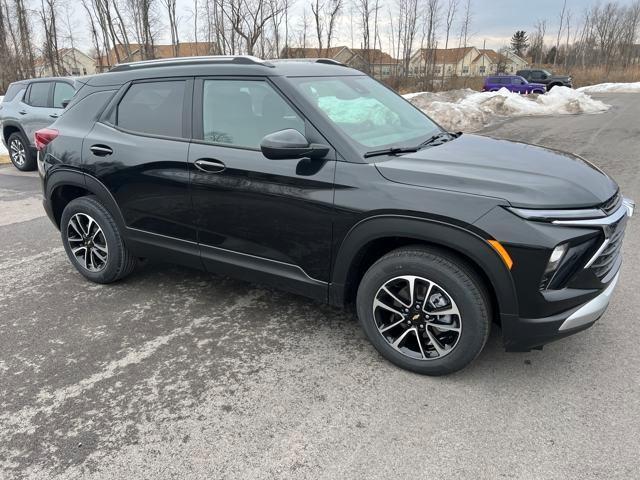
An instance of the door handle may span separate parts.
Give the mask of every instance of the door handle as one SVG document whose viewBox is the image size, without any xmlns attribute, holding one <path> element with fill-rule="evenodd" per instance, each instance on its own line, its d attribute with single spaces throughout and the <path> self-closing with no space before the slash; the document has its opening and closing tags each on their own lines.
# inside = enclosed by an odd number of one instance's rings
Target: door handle
<svg viewBox="0 0 640 480">
<path fill-rule="evenodd" d="M 223 171 L 226 167 L 224 163 L 218 160 L 212 159 L 206 159 L 202 158 L 204 159 L 199 159 L 194 162 L 196 167 L 200 170 L 204 172 L 211 173 L 219 173 Z"/>
<path fill-rule="evenodd" d="M 19 114 L 23 115 L 27 114 L 27 111 L 23 110 L 22 110 L 18 112 Z"/>
<path fill-rule="evenodd" d="M 107 156 L 112 154 L 113 150 L 109 147 L 105 145 L 94 145 L 90 147 L 90 151 L 95 155 L 98 156 Z"/>
<path fill-rule="evenodd" d="M 57 114 L 51 114 L 48 116 L 55 119 L 59 118 L 59 115 Z"/>
</svg>

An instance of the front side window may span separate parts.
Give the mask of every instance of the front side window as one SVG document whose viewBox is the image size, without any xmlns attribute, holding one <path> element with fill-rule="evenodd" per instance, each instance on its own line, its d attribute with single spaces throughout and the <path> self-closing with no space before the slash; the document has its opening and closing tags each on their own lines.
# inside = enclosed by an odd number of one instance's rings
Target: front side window
<svg viewBox="0 0 640 480">
<path fill-rule="evenodd" d="M 53 108 L 63 108 L 63 102 L 66 100 L 71 100 L 75 93 L 74 87 L 65 82 L 56 82 L 54 88 Z"/>
<path fill-rule="evenodd" d="M 38 82 L 31 84 L 30 89 L 28 95 L 28 99 L 26 103 L 34 107 L 48 107 L 48 99 L 50 83 L 48 82 Z"/>
<path fill-rule="evenodd" d="M 412 146 L 421 139 L 423 140 L 440 130 L 436 124 L 420 111 L 394 92 L 367 76 L 346 76 L 342 77 L 303 77 L 291 79 L 298 88 L 334 125 L 366 150 L 372 147 L 393 146 Z"/>
<path fill-rule="evenodd" d="M 274 89 L 267 81 L 251 80 L 204 80 L 202 114 L 203 138 L 205 142 L 244 148 L 258 149 L 264 136 L 285 129 L 295 129 L 304 135 L 305 131 L 304 121 Z"/>
<path fill-rule="evenodd" d="M 182 124 L 185 87 L 185 81 L 181 80 L 173 81 L 147 82 L 132 84 L 117 106 L 116 126 L 133 132 L 178 138 L 182 136 Z"/>
</svg>

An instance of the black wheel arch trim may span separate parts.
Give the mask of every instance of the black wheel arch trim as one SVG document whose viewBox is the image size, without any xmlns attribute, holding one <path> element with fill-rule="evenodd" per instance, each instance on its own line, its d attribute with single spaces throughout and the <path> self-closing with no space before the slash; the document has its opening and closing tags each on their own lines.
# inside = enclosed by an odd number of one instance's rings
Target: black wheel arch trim
<svg viewBox="0 0 640 480">
<path fill-rule="evenodd" d="M 515 286 L 510 273 L 498 255 L 485 239 L 476 233 L 459 226 L 432 219 L 391 214 L 368 217 L 352 227 L 343 240 L 334 259 L 330 292 L 330 304 L 339 305 L 344 304 L 349 272 L 360 251 L 373 241 L 385 238 L 403 237 L 410 238 L 451 249 L 474 263 L 490 281 L 498 303 L 500 314 L 518 314 L 518 306 Z"/>
<path fill-rule="evenodd" d="M 18 122 L 10 120 L 7 120 L 2 122 L 2 135 L 5 140 L 7 143 L 8 141 L 8 135 L 6 139 L 4 136 L 4 132 L 5 128 L 9 127 L 16 128 L 27 141 L 29 147 L 32 147 L 30 140 L 22 127 Z"/>
<path fill-rule="evenodd" d="M 81 187 L 97 197 L 114 218 L 118 226 L 124 232 L 126 227 L 123 216 L 113 196 L 106 186 L 96 178 L 86 173 L 77 170 L 66 168 L 55 168 L 47 172 L 45 179 L 45 199 L 50 203 L 52 202 L 54 193 L 57 188 L 68 186 Z M 59 227 L 59 219 L 56 219 L 58 229 Z"/>
</svg>

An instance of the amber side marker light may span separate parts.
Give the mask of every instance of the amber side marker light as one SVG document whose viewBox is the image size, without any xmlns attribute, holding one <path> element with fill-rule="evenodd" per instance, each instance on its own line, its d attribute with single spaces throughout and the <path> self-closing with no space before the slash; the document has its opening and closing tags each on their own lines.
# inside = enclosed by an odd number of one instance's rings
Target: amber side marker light
<svg viewBox="0 0 640 480">
<path fill-rule="evenodd" d="M 513 261 L 509 254 L 503 246 L 496 240 L 488 240 L 488 242 L 500 256 L 507 267 L 510 271 L 513 265 Z"/>
</svg>

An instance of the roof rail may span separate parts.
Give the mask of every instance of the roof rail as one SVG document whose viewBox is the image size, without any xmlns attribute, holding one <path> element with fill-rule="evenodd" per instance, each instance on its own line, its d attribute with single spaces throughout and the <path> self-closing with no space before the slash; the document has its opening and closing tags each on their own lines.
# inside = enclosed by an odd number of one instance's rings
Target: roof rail
<svg viewBox="0 0 640 480">
<path fill-rule="evenodd" d="M 293 62 L 302 62 L 317 63 L 342 66 L 348 66 L 334 59 L 326 58 L 309 58 L 305 57 L 303 58 L 287 58 L 272 60 L 268 61 L 272 63 Z"/>
<path fill-rule="evenodd" d="M 180 57 L 161 59 L 147 60 L 117 64 L 108 72 L 118 72 L 141 68 L 159 67 L 181 65 L 192 65 L 216 63 L 227 64 L 260 65 L 258 66 L 273 67 L 271 63 L 256 57 L 248 56 L 200 56 Z"/>
</svg>

